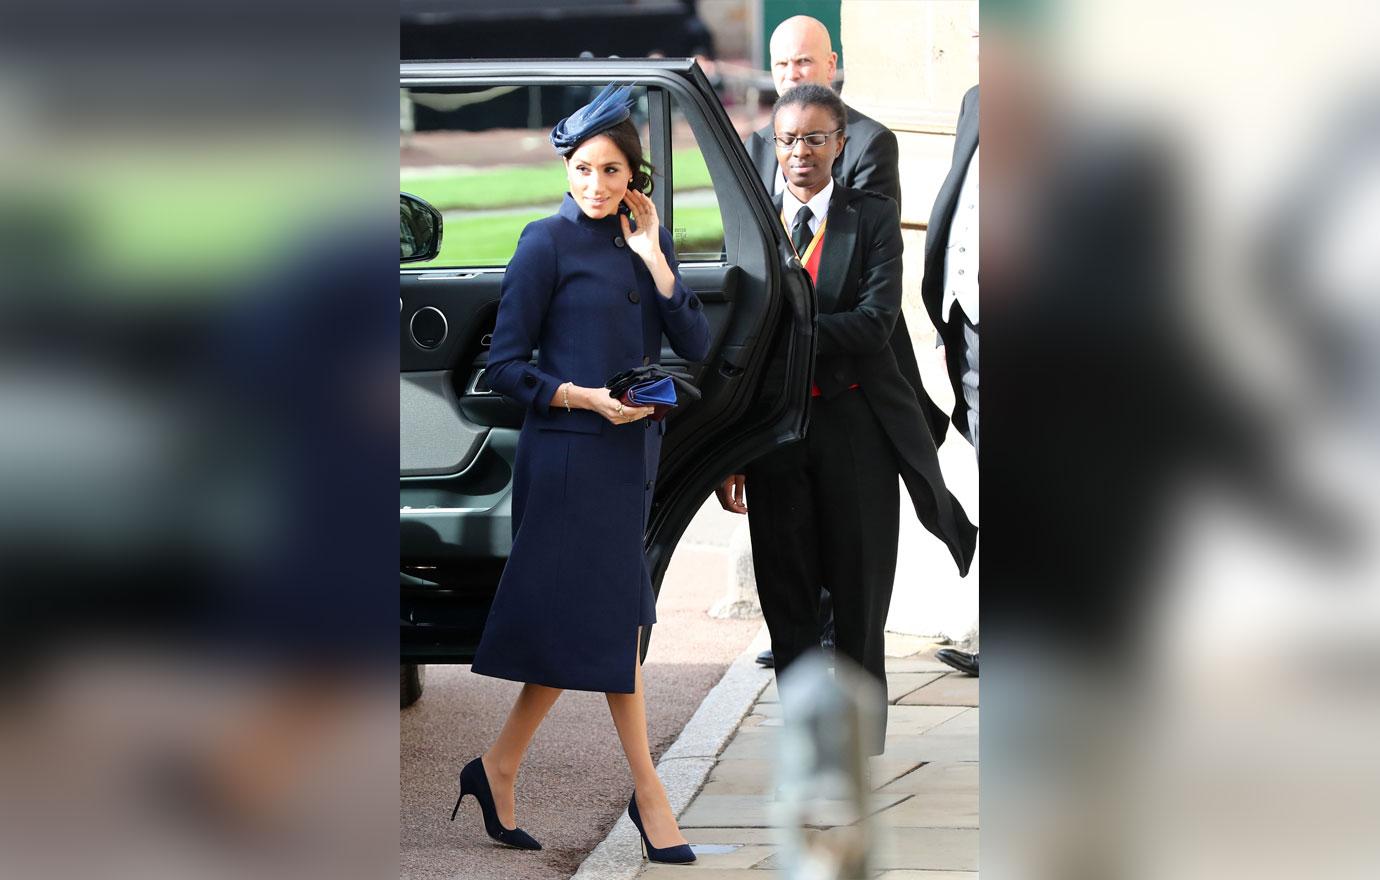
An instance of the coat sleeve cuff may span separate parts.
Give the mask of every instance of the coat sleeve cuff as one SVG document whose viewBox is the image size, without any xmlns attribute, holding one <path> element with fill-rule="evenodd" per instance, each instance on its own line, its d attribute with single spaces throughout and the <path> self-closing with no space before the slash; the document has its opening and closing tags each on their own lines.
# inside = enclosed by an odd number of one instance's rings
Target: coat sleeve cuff
<svg viewBox="0 0 1380 880">
<path fill-rule="evenodd" d="M 671 298 L 659 297 L 662 309 L 671 312 L 677 312 L 683 309 L 688 308 L 698 311 L 702 306 L 697 296 L 687 288 L 681 280 L 677 277 Z"/>
<path fill-rule="evenodd" d="M 516 396 L 542 416 L 549 414 L 550 402 L 562 383 L 551 376 L 536 368 L 528 365 L 519 380 Z"/>
</svg>

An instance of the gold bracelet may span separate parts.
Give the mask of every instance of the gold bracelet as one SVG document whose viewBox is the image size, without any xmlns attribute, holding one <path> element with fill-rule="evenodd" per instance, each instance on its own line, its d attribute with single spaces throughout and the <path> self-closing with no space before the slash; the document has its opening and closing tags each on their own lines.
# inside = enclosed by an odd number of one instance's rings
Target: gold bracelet
<svg viewBox="0 0 1380 880">
<path fill-rule="evenodd" d="M 562 385 L 562 388 L 564 400 L 564 405 L 569 415 L 571 411 L 569 396 L 569 382 Z"/>
</svg>

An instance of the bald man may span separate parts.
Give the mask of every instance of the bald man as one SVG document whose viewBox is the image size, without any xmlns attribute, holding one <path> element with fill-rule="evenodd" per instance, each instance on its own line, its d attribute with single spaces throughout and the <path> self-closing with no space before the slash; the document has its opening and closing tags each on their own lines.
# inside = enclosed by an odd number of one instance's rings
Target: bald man
<svg viewBox="0 0 1380 880">
<path fill-rule="evenodd" d="M 847 112 L 847 140 L 843 151 L 834 164 L 833 173 L 835 180 L 847 187 L 877 192 L 894 200 L 899 208 L 901 201 L 898 166 L 898 149 L 895 135 L 879 123 L 845 104 Z M 797 85 L 811 83 L 831 87 L 837 71 L 837 60 L 827 28 L 815 18 L 801 15 L 784 20 L 774 31 L 769 44 L 773 79 L 778 95 Z M 748 152 L 768 189 L 775 197 L 784 190 L 784 179 L 774 151 L 772 125 L 768 124 L 747 138 Z"/>
</svg>

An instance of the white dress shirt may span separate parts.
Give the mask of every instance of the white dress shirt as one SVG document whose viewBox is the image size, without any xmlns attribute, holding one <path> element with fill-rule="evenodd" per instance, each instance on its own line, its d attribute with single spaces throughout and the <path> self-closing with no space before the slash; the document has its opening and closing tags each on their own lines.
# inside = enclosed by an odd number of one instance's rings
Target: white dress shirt
<svg viewBox="0 0 1380 880">
<path fill-rule="evenodd" d="M 826 186 L 810 199 L 809 203 L 802 204 L 788 188 L 783 191 L 783 215 L 787 229 L 791 230 L 794 226 L 795 218 L 801 207 L 809 207 L 812 215 L 808 222 L 812 235 L 817 234 L 820 225 L 827 215 L 829 204 L 835 184 L 831 177 Z"/>
<path fill-rule="evenodd" d="M 973 326 L 979 324 L 979 154 L 976 148 L 964 176 L 949 232 L 945 257 L 944 292 L 941 315 L 945 321 L 949 321 L 953 303 L 957 301 Z"/>
</svg>

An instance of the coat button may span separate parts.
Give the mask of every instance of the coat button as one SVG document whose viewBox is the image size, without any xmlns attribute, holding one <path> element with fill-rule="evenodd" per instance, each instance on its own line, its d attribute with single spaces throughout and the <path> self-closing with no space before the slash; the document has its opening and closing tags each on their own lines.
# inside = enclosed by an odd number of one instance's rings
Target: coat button
<svg viewBox="0 0 1380 880">
<path fill-rule="evenodd" d="M 653 487 L 653 483 L 649 480 L 645 485 L 646 490 L 650 491 Z"/>
<path fill-rule="evenodd" d="M 644 428 L 648 429 L 652 428 L 653 424 L 652 420 L 648 419 L 643 419 Z"/>
<path fill-rule="evenodd" d="M 698 310 L 702 307 L 701 302 L 697 299 L 699 298 L 691 296 L 689 303 L 690 307 L 694 310 Z"/>
<path fill-rule="evenodd" d="M 524 384 L 529 387 L 535 387 L 539 384 L 537 378 L 529 374 L 524 377 Z"/>
<path fill-rule="evenodd" d="M 650 364 L 650 356 L 644 356 L 641 363 L 645 366 Z"/>
<path fill-rule="evenodd" d="M 627 295 L 628 299 L 631 303 L 636 304 L 640 302 L 640 294 L 635 290 L 631 290 Z"/>
<path fill-rule="evenodd" d="M 614 237 L 613 242 L 616 247 L 622 248 L 626 246 L 626 243 L 622 235 Z"/>
</svg>

